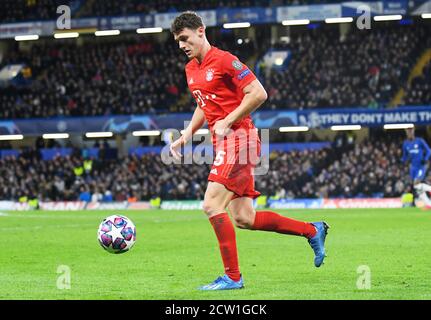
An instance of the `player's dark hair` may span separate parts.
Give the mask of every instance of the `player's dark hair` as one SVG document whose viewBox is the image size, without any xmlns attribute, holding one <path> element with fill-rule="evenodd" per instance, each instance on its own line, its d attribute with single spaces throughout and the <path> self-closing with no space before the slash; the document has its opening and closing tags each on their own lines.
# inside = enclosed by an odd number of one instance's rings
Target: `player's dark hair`
<svg viewBox="0 0 431 320">
<path fill-rule="evenodd" d="M 204 24 L 202 18 L 195 12 L 189 11 L 187 11 L 182 13 L 173 20 L 171 27 L 171 32 L 174 34 L 179 34 L 183 29 L 188 28 L 192 30 L 195 30 L 205 25 Z"/>
</svg>

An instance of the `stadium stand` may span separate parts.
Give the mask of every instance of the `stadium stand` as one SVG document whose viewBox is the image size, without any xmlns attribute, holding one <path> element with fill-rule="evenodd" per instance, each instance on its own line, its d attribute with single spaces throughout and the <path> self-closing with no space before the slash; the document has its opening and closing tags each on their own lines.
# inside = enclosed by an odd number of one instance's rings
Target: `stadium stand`
<svg viewBox="0 0 431 320">
<path fill-rule="evenodd" d="M 317 29 L 296 35 L 291 35 L 291 42 L 286 45 L 280 44 L 276 47 L 292 51 L 292 57 L 287 69 L 281 72 L 270 72 L 264 81 L 269 95 L 267 106 L 272 109 L 282 108 L 287 106 L 296 109 L 323 107 L 354 107 L 359 106 L 373 108 L 383 107 L 387 106 L 395 93 L 404 83 L 419 54 L 426 48 L 427 35 L 430 31 L 430 26 L 396 26 L 380 28 L 374 28 L 370 31 L 353 30 L 344 36 L 340 36 L 337 29 L 329 29 L 324 31 Z M 427 103 L 431 101 L 424 96 L 419 100 L 414 103 Z"/>
<path fill-rule="evenodd" d="M 399 144 L 395 142 L 389 142 L 382 139 L 377 141 L 367 141 L 360 144 L 356 144 L 353 149 L 347 152 L 343 153 L 341 159 L 335 161 L 325 168 L 314 178 L 309 187 L 312 190 L 317 191 L 316 196 L 333 198 L 336 197 L 342 198 L 359 197 L 392 197 L 399 196 L 408 190 L 408 167 L 400 165 L 401 151 Z"/>
<path fill-rule="evenodd" d="M 92 160 L 91 169 L 84 169 L 84 160 L 91 160 L 82 156 L 81 150 L 77 149 L 68 157 L 55 157 L 51 160 L 43 160 L 39 149 L 31 148 L 24 150 L 19 157 L 6 157 L 0 160 L 0 199 L 12 199 L 17 200 L 22 196 L 36 196 L 45 201 L 79 200 L 87 199 L 111 201 L 126 201 L 130 196 L 142 201 L 158 196 L 165 200 L 174 199 L 203 199 L 209 169 L 208 165 L 165 165 L 158 153 L 148 153 L 139 157 L 132 155 L 110 159 L 100 158 Z M 408 167 L 400 165 L 401 146 L 399 141 L 380 138 L 356 144 L 335 145 L 318 150 L 309 150 L 286 152 L 274 151 L 269 154 L 270 163 L 268 174 L 255 177 L 257 190 L 268 196 L 276 196 L 284 198 L 390 197 L 399 196 L 408 190 Z"/>
<path fill-rule="evenodd" d="M 21 87 L 11 85 L 0 90 L 1 118 L 108 115 L 113 114 L 132 114 L 178 112 L 191 112 L 196 105 L 187 90 L 183 70 L 186 60 L 170 37 L 167 41 L 145 40 L 136 36 L 120 41 L 88 41 L 80 47 L 72 42 L 34 44 L 29 51 L 16 49 L 9 51 L 2 64 L 23 63 L 29 66 L 32 80 L 29 85 Z M 368 31 L 353 30 L 344 37 L 340 37 L 338 28 L 331 27 L 292 33 L 290 44 L 279 44 L 274 47 L 291 50 L 292 57 L 286 70 L 266 72 L 262 65 L 260 74 L 270 98 L 263 107 L 269 109 L 300 109 L 322 107 L 364 107 L 375 108 L 387 106 L 399 88 L 404 87 L 411 69 L 420 54 L 427 46 L 425 39 L 431 30 L 429 25 L 376 27 Z M 218 47 L 229 50 L 246 62 L 250 52 L 265 52 L 271 47 L 264 34 L 257 33 L 257 38 L 239 45 L 234 34 L 213 31 L 212 40 Z M 429 94 L 429 66 L 422 77 L 415 79 L 412 87 L 407 89 L 406 104 L 426 104 L 431 102 Z"/>
<path fill-rule="evenodd" d="M 73 12 L 78 9 L 82 1 L 78 0 L 1 0 L 0 21 L 2 23 L 9 23 L 21 21 L 46 20 L 58 18 L 57 7 L 61 5 L 68 5 Z"/>
<path fill-rule="evenodd" d="M 63 45 L 60 49 L 54 45 L 35 45 L 29 54 L 24 57 L 20 55 L 9 57 L 7 64 L 23 60 L 31 65 L 35 80 L 29 88 L 18 88 L 14 91 L 7 88 L 1 92 L 1 103 L 5 106 L 0 113 L 0 117 L 5 118 L 65 116 L 84 116 L 110 114 L 152 113 L 158 108 L 175 103 L 179 93 L 185 91 L 185 84 L 183 66 L 186 58 L 178 54 L 172 42 L 159 44 L 155 42 L 130 42 L 126 43 L 90 44 L 79 47 L 72 45 Z"/>
<path fill-rule="evenodd" d="M 255 70 L 268 92 L 270 98 L 261 108 L 270 110 L 356 107 L 387 108 L 400 90 L 404 92 L 400 105 L 431 105 L 431 64 L 429 60 L 421 66 L 421 72 L 412 77 L 413 71 L 426 50 L 431 48 L 429 23 L 400 24 L 396 22 L 377 25 L 368 30 L 314 23 L 310 26 L 284 29 L 284 41 L 271 41 L 271 25 L 252 26 L 253 32 L 238 32 L 209 27 L 208 34 L 210 42 L 233 53 Z M 4 40 L 0 68 L 13 64 L 25 64 L 25 80 L 0 88 L 0 119 L 143 114 L 161 114 L 193 111 L 195 103 L 187 88 L 184 73 L 185 57 L 167 32 L 154 36 L 139 36 L 132 30 L 117 37 L 101 39 L 82 34 L 79 39 L 55 40 L 46 38 L 24 44 L 10 40 Z M 99 157 L 94 159 L 77 149 L 60 157 L 52 157 L 53 152 L 43 152 L 41 148 L 59 147 L 59 143 L 38 138 L 35 148 L 18 150 L 14 143 L 0 141 L 0 199 L 17 201 L 24 196 L 42 200 L 125 201 L 129 199 L 146 200 L 159 196 L 164 200 L 203 199 L 209 169 L 206 165 L 166 166 L 158 154 L 119 156 L 103 144 L 97 145 Z M 270 166 L 268 175 L 256 177 L 257 189 L 266 195 L 282 198 L 398 197 L 409 189 L 407 168 L 399 163 L 401 149 L 400 141 L 378 138 L 355 144 L 335 145 L 321 149 L 286 152 L 275 151 L 270 154 Z M 83 1 L 32 0 L 18 1 L 5 0 L 0 15 L 0 22 L 52 19 L 58 15 L 52 8 L 62 4 L 69 4 L 79 16 L 105 16 L 203 9 L 306 4 L 311 2 L 300 0 L 237 0 L 181 1 Z M 283 68 L 276 69 L 262 64 L 260 60 L 269 50 L 288 50 L 290 57 Z M 299 137 L 289 138 L 283 136 L 279 142 L 298 141 Z M 316 0 L 312 3 L 333 2 Z"/>
<path fill-rule="evenodd" d="M 431 60 L 424 68 L 422 73 L 420 76 L 416 77 L 412 80 L 411 86 L 407 87 L 407 94 L 404 98 L 404 104 L 409 105 L 418 105 L 426 103 L 431 101 Z"/>
<path fill-rule="evenodd" d="M 184 74 L 185 56 L 179 52 L 174 41 L 163 42 L 135 39 L 119 42 L 89 42 L 82 46 L 65 43 L 60 47 L 54 43 L 35 44 L 28 53 L 17 50 L 11 51 L 2 65 L 17 63 L 24 63 L 30 66 L 33 79 L 31 85 L 22 87 L 9 86 L 0 90 L 0 104 L 4 106 L 0 111 L 0 118 L 20 118 L 64 116 L 84 116 L 118 114 L 133 114 L 191 111 L 195 104 L 191 101 L 187 104 L 177 105 L 180 95 L 188 93 Z M 221 47 L 233 48 L 234 37 L 229 34 L 218 36 L 217 41 Z M 241 57 L 252 48 L 253 44 L 249 42 L 231 51 Z"/>
</svg>

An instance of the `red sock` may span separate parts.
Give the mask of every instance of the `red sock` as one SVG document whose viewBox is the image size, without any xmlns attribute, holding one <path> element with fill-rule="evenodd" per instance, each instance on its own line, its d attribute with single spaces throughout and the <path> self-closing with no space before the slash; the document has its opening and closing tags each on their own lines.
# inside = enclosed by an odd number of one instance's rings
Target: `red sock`
<svg viewBox="0 0 431 320">
<path fill-rule="evenodd" d="M 225 272 L 232 280 L 236 281 L 240 281 L 240 275 L 238 261 L 235 232 L 234 227 L 227 213 L 221 213 L 209 218 L 217 237 L 224 266 Z"/>
<path fill-rule="evenodd" d="M 269 231 L 273 231 L 279 233 L 297 235 L 304 236 L 308 239 L 316 235 L 316 230 L 314 226 L 310 223 L 300 221 L 288 218 L 280 215 L 274 212 L 268 211 L 257 211 L 252 229 L 257 230 Z"/>
</svg>

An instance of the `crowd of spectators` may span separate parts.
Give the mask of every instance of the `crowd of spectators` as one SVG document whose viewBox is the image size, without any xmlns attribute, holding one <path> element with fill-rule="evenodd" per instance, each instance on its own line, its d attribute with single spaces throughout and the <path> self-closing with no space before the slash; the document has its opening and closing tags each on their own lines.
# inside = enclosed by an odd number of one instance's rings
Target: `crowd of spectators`
<svg viewBox="0 0 431 320">
<path fill-rule="evenodd" d="M 314 192 L 316 197 L 341 197 L 345 198 L 358 197 L 393 197 L 400 196 L 409 189 L 410 185 L 408 175 L 408 166 L 402 164 L 400 160 L 402 151 L 399 143 L 381 140 L 372 142 L 367 141 L 360 144 L 356 144 L 352 150 L 342 154 L 341 158 L 336 160 L 329 166 L 323 169 L 313 180 L 310 185 L 310 189 Z"/>
<path fill-rule="evenodd" d="M 24 63 L 30 66 L 33 79 L 31 86 L 19 87 L 9 86 L 0 90 L 0 118 L 21 118 L 67 116 L 92 116 L 96 115 L 157 113 L 190 111 L 196 106 L 188 92 L 184 69 L 187 58 L 178 48 L 176 43 L 170 38 L 162 43 L 150 40 L 143 40 L 137 36 L 126 41 L 87 43 L 81 46 L 64 42 L 60 47 L 54 43 L 31 46 L 30 52 L 13 51 L 7 56 L 3 64 Z M 254 44 L 250 41 L 244 42 L 241 46 L 233 47 L 236 42 L 234 34 L 219 34 L 214 35 L 214 42 L 222 48 L 231 47 L 233 53 L 241 57 L 252 50 Z M 183 94 L 189 99 L 180 99 Z"/>
<path fill-rule="evenodd" d="M 35 45 L 28 54 L 18 53 L 8 57 L 6 63 L 22 61 L 31 65 L 34 81 L 30 88 L 6 88 L 0 91 L 0 118 L 42 117 L 61 116 L 85 116 L 119 114 L 131 114 L 154 113 L 158 109 L 174 104 L 178 99 L 180 92 L 184 92 L 186 84 L 183 68 L 186 58 L 178 52 L 173 41 L 164 43 L 131 41 L 118 43 L 88 43 L 79 47 L 75 45 L 49 46 Z"/>
<path fill-rule="evenodd" d="M 354 30 L 341 37 L 337 29 L 332 29 L 324 31 L 317 29 L 296 35 L 291 35 L 289 44 L 278 44 L 276 48 L 291 50 L 291 58 L 285 71 L 268 73 L 264 80 L 269 96 L 267 107 L 272 109 L 281 108 L 289 108 L 300 109 L 322 107 L 353 107 L 360 106 L 374 108 L 387 106 L 395 94 L 405 82 L 420 53 L 425 49 L 424 44 L 430 31 L 430 27 L 417 25 L 408 27 L 402 26 L 395 26 L 391 28 L 374 28 L 369 31 Z M 431 99 L 422 99 L 417 99 L 423 103 L 430 103 Z"/>
<path fill-rule="evenodd" d="M 168 166 L 163 163 L 159 154 L 146 154 L 139 158 L 133 155 L 113 160 L 84 158 L 79 152 L 67 157 L 56 157 L 51 160 L 43 160 L 36 149 L 30 149 L 20 154 L 19 158 L 7 157 L 0 160 L 0 199 L 8 199 L 17 200 L 23 196 L 31 198 L 37 197 L 44 201 L 126 201 L 130 199 L 145 200 L 158 196 L 164 199 L 179 199 L 202 198 L 208 173 L 208 166 L 186 165 L 182 166 L 176 165 Z M 90 162 L 91 166 L 84 164 Z"/>
<path fill-rule="evenodd" d="M 320 150 L 311 150 L 284 152 L 274 151 L 269 156 L 269 169 L 267 175 L 255 176 L 256 184 L 256 188 L 263 194 L 269 196 L 276 196 L 282 198 L 314 198 L 317 194 L 310 188 L 310 184 L 314 176 L 336 159 L 336 154 L 332 148 L 325 148 Z"/>
<path fill-rule="evenodd" d="M 23 63 L 30 67 L 32 80 L 30 85 L 18 87 L 13 85 L 0 89 L 0 118 L 19 118 L 69 116 L 85 116 L 123 114 L 162 114 L 168 112 L 189 112 L 194 110 L 196 104 L 188 91 L 183 68 L 187 60 L 170 36 L 166 41 L 158 41 L 136 35 L 107 41 L 98 39 L 81 45 L 69 41 L 56 43 L 52 42 L 34 44 L 29 51 L 10 50 L 1 66 L 13 63 Z M 303 109 L 321 107 L 364 107 L 375 108 L 388 106 L 397 91 L 407 83 L 408 76 L 417 59 L 424 50 L 427 42 L 423 41 L 431 31 L 428 25 L 378 27 L 365 31 L 352 30 L 341 38 L 338 27 L 326 28 L 293 33 L 288 44 L 277 44 L 276 48 L 283 48 L 291 51 L 291 58 L 285 71 L 278 71 L 261 68 L 260 75 L 270 99 L 261 107 L 268 109 Z M 242 39 L 240 45 L 233 33 L 213 29 L 209 34 L 210 41 L 218 47 L 231 51 L 247 64 L 251 52 L 264 52 L 269 49 L 264 32 L 256 39 Z M 406 104 L 431 104 L 429 85 L 429 65 L 421 77 L 414 79 L 412 87 L 407 89 Z"/>
<path fill-rule="evenodd" d="M 58 18 L 57 7 L 61 5 L 67 5 L 71 8 L 75 8 L 76 5 L 79 5 L 79 0 L 1 0 L 0 23 L 9 23 L 21 21 L 46 20 Z"/>
<path fill-rule="evenodd" d="M 417 77 L 413 78 L 411 85 L 406 89 L 406 95 L 403 99 L 403 104 L 410 105 L 423 105 L 431 101 L 431 62 L 430 60 L 424 68 L 421 74 Z"/>
<path fill-rule="evenodd" d="M 21 196 L 36 197 L 44 201 L 76 200 L 89 201 L 145 201 L 157 197 L 164 199 L 203 199 L 210 167 L 209 165 L 189 164 L 167 164 L 158 153 L 149 153 L 139 156 L 131 155 L 114 159 L 91 159 L 83 157 L 79 149 L 68 157 L 56 157 L 51 160 L 43 160 L 36 149 L 28 149 L 17 158 L 9 157 L 0 160 L 0 200 L 18 200 Z M 399 142 L 380 139 L 378 140 L 340 146 L 335 145 L 318 150 L 311 150 L 284 152 L 274 151 L 269 154 L 269 165 L 267 174 L 255 176 L 256 188 L 264 195 L 283 198 L 360 197 L 396 197 L 409 190 L 408 167 L 401 163 L 401 147 Z"/>
</svg>

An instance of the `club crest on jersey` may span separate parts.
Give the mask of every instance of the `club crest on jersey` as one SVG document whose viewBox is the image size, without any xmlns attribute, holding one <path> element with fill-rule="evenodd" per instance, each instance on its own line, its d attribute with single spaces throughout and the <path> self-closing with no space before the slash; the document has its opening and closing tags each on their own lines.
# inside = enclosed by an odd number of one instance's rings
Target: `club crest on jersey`
<svg viewBox="0 0 431 320">
<path fill-rule="evenodd" d="M 213 80 L 214 76 L 214 70 L 212 69 L 208 69 L 206 73 L 206 81 L 210 81 Z"/>
<path fill-rule="evenodd" d="M 243 66 L 241 62 L 239 60 L 236 60 L 232 61 L 232 66 L 237 70 L 242 70 Z"/>
</svg>

